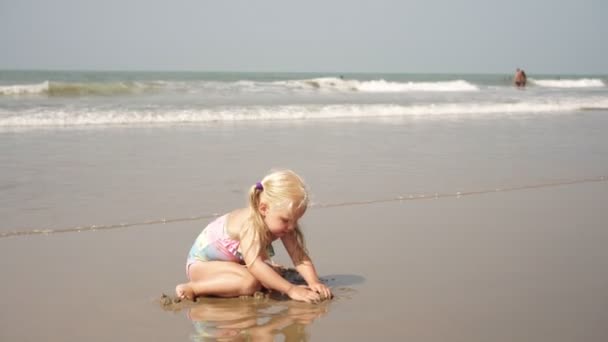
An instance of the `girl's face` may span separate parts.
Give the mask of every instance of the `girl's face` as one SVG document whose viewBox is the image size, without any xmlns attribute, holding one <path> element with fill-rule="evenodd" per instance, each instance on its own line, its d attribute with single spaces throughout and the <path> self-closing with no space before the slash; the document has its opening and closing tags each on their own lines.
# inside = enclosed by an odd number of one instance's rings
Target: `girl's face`
<svg viewBox="0 0 608 342">
<path fill-rule="evenodd" d="M 305 210 L 293 210 L 286 208 L 270 208 L 267 206 L 262 206 L 260 209 L 265 222 L 270 231 L 275 237 L 280 238 L 294 230 L 297 225 L 298 221 L 303 215 Z"/>
</svg>

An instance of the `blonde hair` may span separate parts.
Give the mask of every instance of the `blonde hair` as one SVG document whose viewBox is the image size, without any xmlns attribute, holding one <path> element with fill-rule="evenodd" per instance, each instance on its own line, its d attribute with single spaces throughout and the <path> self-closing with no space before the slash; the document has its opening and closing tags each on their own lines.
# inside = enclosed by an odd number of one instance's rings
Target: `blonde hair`
<svg viewBox="0 0 608 342">
<path fill-rule="evenodd" d="M 261 253 L 262 249 L 268 247 L 272 241 L 272 235 L 267 227 L 259 210 L 260 203 L 266 203 L 270 209 L 275 208 L 284 208 L 289 210 L 294 214 L 299 211 L 304 212 L 307 208 L 309 200 L 308 193 L 304 182 L 301 177 L 291 170 L 278 170 L 272 172 L 265 176 L 262 180 L 251 187 L 249 191 L 249 198 L 250 216 L 245 228 L 241 230 L 241 237 L 251 228 L 253 231 L 254 241 L 259 242 L 256 254 L 258 257 Z M 297 260 L 301 260 L 307 253 L 304 238 L 298 223 L 294 229 L 297 241 L 300 246 L 303 254 L 294 256 Z"/>
</svg>

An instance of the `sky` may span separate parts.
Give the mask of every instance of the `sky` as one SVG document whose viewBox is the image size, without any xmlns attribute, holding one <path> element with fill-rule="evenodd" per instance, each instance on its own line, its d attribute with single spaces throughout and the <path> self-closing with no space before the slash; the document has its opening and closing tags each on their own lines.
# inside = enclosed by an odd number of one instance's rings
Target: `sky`
<svg viewBox="0 0 608 342">
<path fill-rule="evenodd" d="M 534 73 L 608 74 L 608 0 L 400 0 L 311 0 L 301 1 L 279 0 L 50 0 L 0 0 L 0 69 L 89 70 L 155 70 L 305 72 L 510 73 L 518 66 Z"/>
</svg>

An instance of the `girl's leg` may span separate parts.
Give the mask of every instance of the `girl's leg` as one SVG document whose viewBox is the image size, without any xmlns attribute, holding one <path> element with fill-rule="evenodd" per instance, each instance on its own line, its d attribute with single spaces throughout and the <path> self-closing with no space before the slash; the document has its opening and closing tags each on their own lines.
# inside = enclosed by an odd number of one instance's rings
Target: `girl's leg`
<svg viewBox="0 0 608 342">
<path fill-rule="evenodd" d="M 250 295 L 261 289 L 261 284 L 248 270 L 245 266 L 233 262 L 221 261 L 207 261 L 205 262 L 196 262 L 190 265 L 189 270 L 190 282 L 178 285 L 176 288 L 176 295 L 181 298 L 193 299 L 198 296 L 203 296 L 210 295 L 222 297 L 234 297 L 244 295 Z"/>
</svg>

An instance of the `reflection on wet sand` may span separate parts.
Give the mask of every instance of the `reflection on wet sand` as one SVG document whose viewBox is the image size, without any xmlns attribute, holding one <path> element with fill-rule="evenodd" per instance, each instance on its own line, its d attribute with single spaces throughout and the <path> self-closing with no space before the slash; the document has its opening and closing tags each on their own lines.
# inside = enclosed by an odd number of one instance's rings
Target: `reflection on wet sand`
<svg viewBox="0 0 608 342">
<path fill-rule="evenodd" d="M 282 336 L 285 341 L 304 341 L 309 339 L 305 327 L 327 312 L 331 301 L 327 301 L 317 304 L 308 304 L 304 302 L 267 300 L 206 298 L 198 300 L 196 305 L 189 308 L 188 317 L 192 320 L 195 331 L 192 336 L 192 341 L 205 341 L 209 340 L 226 341 L 274 341 L 276 336 Z"/>
<path fill-rule="evenodd" d="M 195 301 L 185 300 L 163 294 L 160 299 L 161 308 L 166 311 L 177 312 L 184 310 L 194 325 L 193 341 L 274 341 L 276 336 L 281 336 L 284 341 L 305 341 L 310 338 L 305 328 L 316 319 L 329 312 L 330 305 L 337 301 L 350 299 L 357 291 L 347 286 L 363 283 L 365 278 L 357 275 L 347 274 L 335 274 L 320 278 L 332 289 L 333 298 L 314 304 L 290 300 L 287 296 L 273 291 L 267 292 L 257 292 L 252 296 L 245 296 L 238 298 L 197 297 Z M 282 276 L 293 284 L 304 286 L 305 282 L 294 269 L 277 266 L 277 270 Z"/>
</svg>

